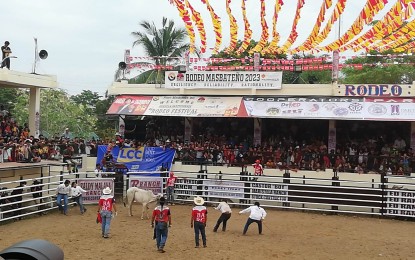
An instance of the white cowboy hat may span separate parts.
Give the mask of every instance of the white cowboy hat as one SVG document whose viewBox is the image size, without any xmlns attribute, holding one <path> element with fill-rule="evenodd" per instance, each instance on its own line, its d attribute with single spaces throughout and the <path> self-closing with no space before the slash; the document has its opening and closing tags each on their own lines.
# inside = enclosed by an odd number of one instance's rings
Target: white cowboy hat
<svg viewBox="0 0 415 260">
<path fill-rule="evenodd" d="M 109 187 L 105 187 L 107 188 L 103 189 L 103 193 L 104 195 L 108 195 L 111 194 L 112 191 Z"/>
<path fill-rule="evenodd" d="M 199 206 L 203 205 L 204 203 L 204 199 L 202 197 L 198 196 L 194 198 L 194 203 Z"/>
</svg>

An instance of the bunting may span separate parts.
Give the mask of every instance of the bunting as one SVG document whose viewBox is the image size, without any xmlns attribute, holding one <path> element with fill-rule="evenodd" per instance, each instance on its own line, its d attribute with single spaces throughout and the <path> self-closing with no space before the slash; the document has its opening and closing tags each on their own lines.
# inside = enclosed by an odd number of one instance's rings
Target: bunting
<svg viewBox="0 0 415 260">
<path fill-rule="evenodd" d="M 187 7 L 188 7 L 192 14 L 192 19 L 195 24 L 197 29 L 198 29 L 200 41 L 201 42 L 200 51 L 201 53 L 205 53 L 206 51 L 206 47 L 207 43 L 206 38 L 206 34 L 203 20 L 201 17 L 200 13 L 195 10 L 188 1 L 189 0 L 185 0 L 185 3 Z"/>
<path fill-rule="evenodd" d="M 251 49 L 250 53 L 260 52 L 265 46 L 268 42 L 269 35 L 267 22 L 266 21 L 266 13 L 265 0 L 260 0 L 261 7 L 260 12 L 261 22 L 262 32 L 261 37 L 258 43 L 255 47 Z"/>
<path fill-rule="evenodd" d="M 279 13 L 281 9 L 281 8 L 284 4 L 282 0 L 276 0 L 274 9 L 273 22 L 272 20 L 273 25 L 272 34 L 272 39 L 268 46 L 264 49 L 262 53 L 265 54 L 273 52 L 277 52 L 276 51 L 278 47 L 278 43 L 280 39 L 280 36 L 277 30 L 277 22 Z"/>
<path fill-rule="evenodd" d="M 244 25 L 244 38 L 242 43 L 237 52 L 238 55 L 245 51 L 247 48 L 251 40 L 252 35 L 252 31 L 250 28 L 250 24 L 248 18 L 247 19 L 245 0 L 242 0 L 242 4 L 241 7 Z"/>
<path fill-rule="evenodd" d="M 297 29 L 297 25 L 300 18 L 300 16 L 301 10 L 304 5 L 304 1 L 306 0 L 298 0 L 296 11 L 294 19 L 292 26 L 291 32 L 288 38 L 282 47 L 281 47 L 277 49 L 277 53 L 286 53 L 293 43 L 294 43 L 298 36 Z"/>
<path fill-rule="evenodd" d="M 174 3 L 176 7 L 179 12 L 179 14 L 183 21 L 190 40 L 190 47 L 189 49 L 190 53 L 194 53 L 195 49 L 195 33 L 193 27 L 193 23 L 184 3 L 180 0 L 171 0 L 171 3 Z"/>
<path fill-rule="evenodd" d="M 201 0 L 206 6 L 210 14 L 213 26 L 215 35 L 215 46 L 213 50 L 213 53 L 217 53 L 219 51 L 222 41 L 222 30 L 221 21 L 219 17 L 215 12 L 208 0 Z"/>
<path fill-rule="evenodd" d="M 230 43 L 229 47 L 224 51 L 227 53 L 229 53 L 234 51 L 236 47 L 238 39 L 238 27 L 236 18 L 233 16 L 231 8 L 230 9 L 231 0 L 226 0 L 226 10 L 229 18 L 230 24 Z"/>
</svg>

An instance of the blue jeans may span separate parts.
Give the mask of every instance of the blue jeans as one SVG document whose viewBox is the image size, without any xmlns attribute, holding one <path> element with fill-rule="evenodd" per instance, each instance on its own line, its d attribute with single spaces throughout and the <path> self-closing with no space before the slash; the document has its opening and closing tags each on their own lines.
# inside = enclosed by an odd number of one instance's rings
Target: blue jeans
<svg viewBox="0 0 415 260">
<path fill-rule="evenodd" d="M 110 225 L 112 217 L 112 213 L 111 211 L 103 210 L 99 213 L 101 214 L 102 222 L 102 234 L 103 236 L 107 236 L 109 235 Z"/>
<path fill-rule="evenodd" d="M 254 223 L 253 222 L 257 223 L 259 232 L 259 234 L 262 234 L 262 221 L 260 220 L 256 220 L 249 218 L 248 219 L 245 225 L 243 232 L 243 234 L 247 234 L 246 233 L 250 224 Z"/>
<path fill-rule="evenodd" d="M 66 194 L 58 194 L 57 197 L 57 204 L 59 208 L 60 211 L 64 210 L 62 211 L 64 212 L 62 213 L 67 214 L 68 197 L 68 195 Z M 63 208 L 61 202 L 63 198 L 64 202 Z"/>
<path fill-rule="evenodd" d="M 80 212 L 83 213 L 84 213 L 84 208 L 82 195 L 79 196 L 74 198 L 75 201 L 80 208 Z"/>
<path fill-rule="evenodd" d="M 157 249 L 163 249 L 166 243 L 168 235 L 168 227 L 167 222 L 158 222 L 156 225 L 156 237 Z"/>
<path fill-rule="evenodd" d="M 174 186 L 168 186 L 167 189 L 167 202 L 170 203 L 174 203 Z"/>
<path fill-rule="evenodd" d="M 194 224 L 195 240 L 196 246 L 199 246 L 199 233 L 201 234 L 202 238 L 203 245 L 206 246 L 206 238 L 205 229 L 205 225 L 204 223 L 195 221 Z"/>
</svg>

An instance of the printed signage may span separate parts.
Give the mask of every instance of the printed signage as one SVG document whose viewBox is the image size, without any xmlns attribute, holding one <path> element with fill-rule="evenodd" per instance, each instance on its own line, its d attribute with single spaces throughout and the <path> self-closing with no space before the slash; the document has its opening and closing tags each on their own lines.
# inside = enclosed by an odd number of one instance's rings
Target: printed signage
<svg viewBox="0 0 415 260">
<path fill-rule="evenodd" d="M 102 190 L 108 187 L 112 190 L 112 194 L 110 195 L 114 195 L 114 180 L 111 178 L 81 178 L 76 180 L 79 186 L 83 189 L 87 191 L 87 192 L 82 194 L 83 202 L 86 204 L 97 204 L 100 198 L 102 194 L 103 196 Z"/>
<path fill-rule="evenodd" d="M 163 193 L 163 178 L 161 177 L 144 177 L 130 176 L 129 179 L 129 187 L 136 187 L 145 190 L 150 190 L 152 191 L 154 195 L 156 195 L 160 193 Z"/>
<path fill-rule="evenodd" d="M 178 88 L 195 89 L 199 88 L 212 89 L 281 89 L 282 77 L 282 72 L 264 72 L 230 71 L 225 72 L 211 71 L 186 72 L 170 71 L 166 71 L 165 76 L 165 88 L 171 88 L 175 89 Z"/>
<path fill-rule="evenodd" d="M 363 96 L 374 97 L 376 96 L 381 97 L 398 97 L 411 96 L 411 86 L 404 85 L 382 84 L 377 85 L 375 84 L 360 85 L 346 84 L 344 85 L 337 85 L 337 89 L 334 90 L 334 95 L 337 96 L 365 97 Z"/>
<path fill-rule="evenodd" d="M 162 167 L 170 169 L 173 159 L 174 159 L 175 149 L 170 148 L 152 147 L 126 148 L 121 148 L 115 145 L 111 150 L 114 162 L 117 167 L 121 166 L 126 168 L 130 171 L 142 172 L 145 171 L 160 171 Z M 97 160 L 97 164 L 101 164 L 107 150 L 107 146 L 105 145 L 98 146 Z"/>
<path fill-rule="evenodd" d="M 251 195 L 251 199 L 266 200 L 282 201 L 284 202 L 288 201 L 288 185 L 276 184 L 260 183 L 255 182 L 251 184 L 251 193 L 254 193 Z"/>
<path fill-rule="evenodd" d="M 386 215 L 395 215 L 409 217 L 415 217 L 415 191 L 392 190 L 389 190 L 387 196 L 387 206 Z"/>
<path fill-rule="evenodd" d="M 188 197 L 191 196 L 197 196 L 198 189 L 197 191 L 198 180 L 181 178 L 179 178 L 176 180 L 175 187 L 175 194 L 178 196 Z"/>
<path fill-rule="evenodd" d="M 239 199 L 243 199 L 244 197 L 244 183 L 240 182 L 223 181 L 215 180 L 204 180 L 203 182 L 204 190 L 204 194 L 210 198 L 213 197 L 224 198 Z"/>
</svg>

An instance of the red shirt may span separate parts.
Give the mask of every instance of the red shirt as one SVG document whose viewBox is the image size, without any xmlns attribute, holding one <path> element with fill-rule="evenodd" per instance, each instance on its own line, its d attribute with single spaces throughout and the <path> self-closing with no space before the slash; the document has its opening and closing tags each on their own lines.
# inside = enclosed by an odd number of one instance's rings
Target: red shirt
<svg viewBox="0 0 415 260">
<path fill-rule="evenodd" d="M 168 217 L 170 214 L 170 210 L 167 206 L 163 206 L 163 208 L 160 207 L 162 206 L 158 206 L 154 209 L 153 213 L 153 217 L 155 217 L 155 221 L 158 222 L 168 222 Z"/>
<path fill-rule="evenodd" d="M 195 206 L 192 210 L 192 214 L 193 220 L 198 222 L 205 223 L 206 223 L 207 208 L 204 206 Z"/>
<path fill-rule="evenodd" d="M 113 204 L 115 201 L 115 199 L 110 195 L 105 195 L 101 196 L 99 201 L 99 205 L 101 208 L 101 210 L 110 211 L 112 211 Z"/>
<path fill-rule="evenodd" d="M 172 185 L 173 187 L 176 181 L 177 177 L 169 177 L 167 180 L 167 186 L 171 187 Z"/>
<path fill-rule="evenodd" d="M 255 163 L 255 164 L 252 165 L 254 169 L 254 174 L 255 176 L 260 175 L 264 174 L 263 173 L 263 166 L 260 164 Z"/>
</svg>

